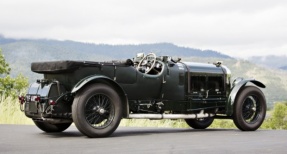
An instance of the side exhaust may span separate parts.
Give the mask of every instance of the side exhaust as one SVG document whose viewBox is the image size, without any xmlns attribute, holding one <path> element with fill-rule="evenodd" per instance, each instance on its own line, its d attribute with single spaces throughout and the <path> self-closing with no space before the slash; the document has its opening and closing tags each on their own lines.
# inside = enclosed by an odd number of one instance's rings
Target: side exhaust
<svg viewBox="0 0 287 154">
<path fill-rule="evenodd" d="M 203 112 L 196 114 L 129 114 L 128 118 L 131 119 L 193 119 L 204 118 L 211 117 L 215 116 L 215 114 L 205 113 L 201 113 Z"/>
</svg>

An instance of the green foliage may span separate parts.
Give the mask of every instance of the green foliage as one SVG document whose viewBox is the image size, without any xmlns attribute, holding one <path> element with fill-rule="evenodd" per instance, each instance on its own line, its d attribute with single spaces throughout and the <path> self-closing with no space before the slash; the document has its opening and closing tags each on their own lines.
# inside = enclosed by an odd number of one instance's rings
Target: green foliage
<svg viewBox="0 0 287 154">
<path fill-rule="evenodd" d="M 120 126 L 133 127 L 164 127 L 181 128 L 189 128 L 189 127 L 183 119 L 177 120 L 166 119 L 158 120 L 140 119 L 122 119 Z"/>
<path fill-rule="evenodd" d="M 211 126 L 209 127 L 212 128 L 223 128 L 227 129 L 228 127 L 228 129 L 233 128 L 237 128 L 233 122 L 232 120 L 226 119 L 215 119 Z"/>
<path fill-rule="evenodd" d="M 5 59 L 2 53 L 2 51 L 0 48 L 0 93 L 1 99 L 11 96 L 15 98 L 18 95 L 23 92 L 28 85 L 28 79 L 21 74 L 20 74 L 14 78 L 10 77 L 9 74 L 11 69 L 10 68 L 8 63 L 6 63 Z"/>
<path fill-rule="evenodd" d="M 11 70 L 8 63 L 6 63 L 4 56 L 2 53 L 2 51 L 0 48 L 0 75 L 3 74 L 9 74 L 10 70 Z"/>
<path fill-rule="evenodd" d="M 276 103 L 272 112 L 272 116 L 266 119 L 265 122 L 262 127 L 264 128 L 271 129 L 287 129 L 287 104 L 286 102 L 284 103 Z"/>
</svg>

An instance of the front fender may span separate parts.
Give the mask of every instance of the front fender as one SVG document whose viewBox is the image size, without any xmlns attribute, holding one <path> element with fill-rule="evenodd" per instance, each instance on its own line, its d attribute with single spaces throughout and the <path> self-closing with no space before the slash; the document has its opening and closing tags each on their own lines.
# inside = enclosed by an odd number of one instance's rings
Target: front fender
<svg viewBox="0 0 287 154">
<path fill-rule="evenodd" d="M 241 81 L 240 81 L 235 85 L 233 87 L 230 92 L 226 106 L 226 113 L 229 117 L 230 116 L 233 114 L 233 107 L 236 97 L 238 94 L 241 88 L 245 86 L 248 82 L 250 82 L 257 86 L 261 88 L 265 88 L 266 86 L 261 82 L 254 79 L 241 79 Z"/>
</svg>

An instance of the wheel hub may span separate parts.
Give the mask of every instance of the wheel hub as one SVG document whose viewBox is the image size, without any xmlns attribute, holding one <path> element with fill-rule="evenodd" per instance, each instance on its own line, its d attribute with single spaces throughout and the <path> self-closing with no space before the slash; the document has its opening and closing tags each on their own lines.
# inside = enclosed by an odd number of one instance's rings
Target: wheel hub
<svg viewBox="0 0 287 154">
<path fill-rule="evenodd" d="M 97 112 L 102 115 L 103 114 L 106 112 L 103 108 L 100 108 Z"/>
<path fill-rule="evenodd" d="M 255 101 L 254 97 L 250 96 L 248 96 L 244 103 L 243 111 L 244 119 L 247 121 L 252 121 L 253 118 L 255 118 L 257 109 L 256 106 L 256 99 Z"/>
<path fill-rule="evenodd" d="M 95 110 L 95 112 L 100 114 L 101 115 L 105 114 L 106 112 L 107 111 L 103 108 L 99 106 L 95 106 L 93 109 L 94 112 Z"/>
</svg>

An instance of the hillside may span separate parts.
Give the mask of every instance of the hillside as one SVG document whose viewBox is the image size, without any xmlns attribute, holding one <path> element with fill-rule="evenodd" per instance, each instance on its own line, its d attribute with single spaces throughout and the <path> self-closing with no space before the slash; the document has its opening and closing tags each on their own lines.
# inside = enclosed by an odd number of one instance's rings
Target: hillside
<svg viewBox="0 0 287 154">
<path fill-rule="evenodd" d="M 117 45 L 95 44 L 83 43 L 71 41 L 41 40 L 22 39 L 18 40 L 14 39 L 7 39 L 0 36 L 0 47 L 2 50 L 6 60 L 10 65 L 12 69 L 12 76 L 20 72 L 29 78 L 30 82 L 34 82 L 37 78 L 42 78 L 42 75 L 31 72 L 30 67 L 31 62 L 40 61 L 67 60 L 79 60 L 102 61 L 117 59 L 124 60 L 128 58 L 133 58 L 138 52 L 142 52 L 146 53 L 153 52 L 159 55 L 170 55 L 174 57 L 180 57 L 187 61 L 194 61 L 208 63 L 206 62 L 224 61 L 224 65 L 229 67 L 233 74 L 233 80 L 237 77 L 254 78 L 265 83 L 268 89 L 263 89 L 270 107 L 272 103 L 278 101 L 287 101 L 287 71 L 283 71 L 278 69 L 269 69 L 265 67 L 256 65 L 248 61 L 242 60 L 237 60 L 228 56 L 215 51 L 209 50 L 204 51 L 197 49 L 181 47 L 168 43 L 145 44 L 135 45 Z"/>
<path fill-rule="evenodd" d="M 278 68 L 280 69 L 285 70 L 287 71 L 287 65 L 286 66 L 282 66 Z"/>
<path fill-rule="evenodd" d="M 194 56 L 201 57 L 212 57 L 231 58 L 228 56 L 215 51 L 209 50 L 202 50 L 177 46 L 169 43 L 142 44 L 138 45 L 116 45 L 98 44 L 84 43 L 72 41 L 63 41 L 51 40 L 39 39 L 35 40 L 31 39 L 20 39 L 6 38 L 0 35 L 0 47 L 2 50 L 6 60 L 9 64 L 12 69 L 11 75 L 13 76 L 18 73 L 24 74 L 30 77 L 31 82 L 38 78 L 42 77 L 30 71 L 30 66 L 31 62 L 40 61 L 63 60 L 76 60 L 99 61 L 104 61 L 118 59 L 124 60 L 129 58 L 133 58 L 138 52 L 143 52 L 147 53 L 152 52 L 156 53 L 158 55 L 171 55 L 179 57 L 190 57 Z"/>
<path fill-rule="evenodd" d="M 28 39 L 18 39 L 20 40 L 5 38 L 0 36 L 0 46 L 3 50 L 4 54 L 6 54 L 7 58 L 13 56 L 20 57 L 19 53 L 20 54 L 27 53 L 29 52 L 34 54 L 30 56 L 39 57 L 41 54 L 41 60 L 50 60 L 51 58 L 59 60 L 60 59 L 73 59 L 77 60 L 82 59 L 87 59 L 91 60 L 117 58 L 118 59 L 129 58 L 139 52 L 153 52 L 159 55 L 172 55 L 186 57 L 194 56 L 199 57 L 211 57 L 232 58 L 228 56 L 220 53 L 216 51 L 208 50 L 203 50 L 191 48 L 177 46 L 170 43 L 141 44 L 137 45 L 117 45 L 97 44 L 85 43 L 70 41 L 64 41 L 50 40 L 40 39 L 36 40 Z M 81 53 L 81 57 L 77 56 Z"/>
<path fill-rule="evenodd" d="M 249 58 L 248 60 L 251 61 L 256 64 L 267 67 L 271 68 L 275 68 L 285 70 L 287 70 L 287 57 L 286 55 L 278 56 L 271 55 L 267 56 L 254 56 Z"/>
</svg>

